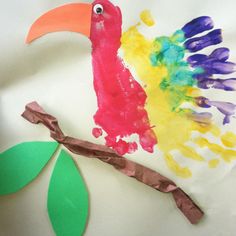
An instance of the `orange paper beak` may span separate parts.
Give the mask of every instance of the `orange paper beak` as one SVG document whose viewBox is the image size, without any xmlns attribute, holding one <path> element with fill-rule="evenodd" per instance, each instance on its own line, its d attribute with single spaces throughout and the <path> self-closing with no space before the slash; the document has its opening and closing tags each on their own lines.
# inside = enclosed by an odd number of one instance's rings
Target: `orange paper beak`
<svg viewBox="0 0 236 236">
<path fill-rule="evenodd" d="M 91 23 L 92 11 L 92 4 L 86 3 L 74 3 L 72 4 L 68 4 L 54 9 L 46 13 L 36 20 L 31 27 L 26 40 L 26 43 L 30 43 L 34 40 L 48 33 L 62 31 L 69 31 L 74 32 L 81 33 L 90 38 Z"/>
</svg>

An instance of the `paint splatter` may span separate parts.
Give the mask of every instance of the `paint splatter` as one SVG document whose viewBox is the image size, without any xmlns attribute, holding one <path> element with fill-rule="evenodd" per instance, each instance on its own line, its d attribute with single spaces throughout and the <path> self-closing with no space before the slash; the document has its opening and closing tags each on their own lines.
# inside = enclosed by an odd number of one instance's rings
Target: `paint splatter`
<svg viewBox="0 0 236 236">
<path fill-rule="evenodd" d="M 220 162 L 219 159 L 213 159 L 209 161 L 208 164 L 209 168 L 213 169 L 217 167 L 218 166 Z"/>
<path fill-rule="evenodd" d="M 194 140 L 192 138 L 192 134 L 197 132 L 200 136 L 205 133 L 210 133 L 220 138 L 220 131 L 212 122 L 212 114 L 208 112 L 197 112 L 197 107 L 208 109 L 213 106 L 225 116 L 223 123 L 226 124 L 230 122 L 230 118 L 235 114 L 236 107 L 235 104 L 218 101 L 211 101 L 207 98 L 201 96 L 201 89 L 222 89 L 226 91 L 230 91 L 235 90 L 235 79 L 219 79 L 215 80 L 214 74 L 231 74 L 234 70 L 234 63 L 228 62 L 229 52 L 227 48 L 220 48 L 213 51 L 209 56 L 201 54 L 195 54 L 185 59 L 187 54 L 199 51 L 206 47 L 220 43 L 222 41 L 221 30 L 213 30 L 213 24 L 211 18 L 203 16 L 196 19 L 185 25 L 182 29 L 177 31 L 170 37 L 159 37 L 154 40 L 146 39 L 138 30 L 138 26 L 134 26 L 128 29 L 123 35 L 121 40 L 125 60 L 127 64 L 134 68 L 138 76 L 143 82 L 147 98 L 146 108 L 154 131 L 158 139 L 158 148 L 163 152 L 168 167 L 179 176 L 185 178 L 191 177 L 191 171 L 187 166 L 181 167 L 174 158 L 172 152 L 177 151 L 183 156 L 202 163 L 207 162 L 193 147 L 187 144 L 189 142 L 202 148 L 206 147 L 217 156 L 208 162 L 209 168 L 216 168 L 219 164 L 219 156 L 227 163 L 235 159 L 236 151 L 224 148 L 217 144 L 211 143 L 206 139 L 202 138 Z M 227 135 L 222 137 L 222 142 L 227 147 L 234 145 L 235 137 Z M 211 32 L 199 37 L 194 36 L 209 30 L 212 30 Z M 192 109 L 183 108 L 183 104 L 191 104 Z"/>
<path fill-rule="evenodd" d="M 209 150 L 223 158 L 224 161 L 227 162 L 231 162 L 232 160 L 236 160 L 236 150 L 226 149 L 217 144 L 211 142 L 204 138 L 198 138 L 197 140 L 196 138 L 196 143 L 201 147 L 207 147 Z"/>
<path fill-rule="evenodd" d="M 152 26 L 156 23 L 155 22 L 149 10 L 145 10 L 141 12 L 140 17 L 143 22 L 148 26 Z"/>
<path fill-rule="evenodd" d="M 235 134 L 231 132 L 228 132 L 224 134 L 221 138 L 222 143 L 227 147 L 229 148 L 233 148 L 236 147 L 236 136 Z"/>
<path fill-rule="evenodd" d="M 127 142 L 123 139 L 135 134 L 139 135 L 139 141 L 143 149 L 149 152 L 153 152 L 153 148 L 157 141 L 156 137 L 151 127 L 147 113 L 144 107 L 146 102 L 146 93 L 139 83 L 135 81 L 129 70 L 125 67 L 123 62 L 118 56 L 118 50 L 120 47 L 121 29 L 122 21 L 121 13 L 119 8 L 114 6 L 108 1 L 98 1 L 99 4 L 103 3 L 104 14 L 93 14 L 91 33 L 90 38 L 92 42 L 92 51 L 94 78 L 94 87 L 96 92 L 98 105 L 98 110 L 94 116 L 95 123 L 106 132 L 106 145 L 112 148 L 122 155 L 136 151 L 138 146 L 136 142 Z M 98 127 L 93 130 L 93 135 L 98 138 L 101 134 L 101 131 Z"/>
</svg>

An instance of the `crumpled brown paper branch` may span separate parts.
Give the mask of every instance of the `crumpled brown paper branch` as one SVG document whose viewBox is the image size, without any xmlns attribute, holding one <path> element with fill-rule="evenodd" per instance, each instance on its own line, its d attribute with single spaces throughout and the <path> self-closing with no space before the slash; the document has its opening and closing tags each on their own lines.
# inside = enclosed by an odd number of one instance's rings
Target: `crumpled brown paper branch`
<svg viewBox="0 0 236 236">
<path fill-rule="evenodd" d="M 50 136 L 58 142 L 62 144 L 73 153 L 81 155 L 92 158 L 96 158 L 102 161 L 111 165 L 118 170 L 127 176 L 132 177 L 141 182 L 155 189 L 164 193 L 172 193 L 177 206 L 179 208 L 192 224 L 196 224 L 203 217 L 204 213 L 183 190 L 176 186 L 176 184 L 167 178 L 163 176 L 157 172 L 146 167 L 142 165 L 136 163 L 116 154 L 113 150 L 103 145 L 99 145 L 89 142 L 67 136 L 64 135 L 59 126 L 57 119 L 44 111 L 35 101 L 26 105 L 26 109 L 22 115 L 25 119 L 32 123 L 36 124 L 41 123 L 47 127 L 50 131 Z"/>
</svg>

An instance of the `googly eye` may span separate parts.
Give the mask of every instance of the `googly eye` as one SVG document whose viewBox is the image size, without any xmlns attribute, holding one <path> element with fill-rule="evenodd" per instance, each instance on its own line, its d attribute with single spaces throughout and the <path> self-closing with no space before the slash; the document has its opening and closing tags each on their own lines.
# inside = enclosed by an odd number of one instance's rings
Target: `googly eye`
<svg viewBox="0 0 236 236">
<path fill-rule="evenodd" d="M 100 4 L 96 4 L 93 9 L 94 13 L 98 14 L 102 14 L 103 12 L 103 6 Z"/>
</svg>

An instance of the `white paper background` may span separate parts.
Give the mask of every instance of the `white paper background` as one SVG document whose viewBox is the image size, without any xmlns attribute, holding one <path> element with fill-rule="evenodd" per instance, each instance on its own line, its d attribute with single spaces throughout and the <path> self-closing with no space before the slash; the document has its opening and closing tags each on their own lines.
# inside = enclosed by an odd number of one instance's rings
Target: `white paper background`
<svg viewBox="0 0 236 236">
<path fill-rule="evenodd" d="M 41 126 L 33 126 L 20 117 L 26 103 L 36 100 L 49 112 L 59 119 L 64 132 L 72 136 L 102 143 L 102 140 L 92 139 L 91 132 L 93 125 L 92 115 L 96 112 L 96 99 L 93 88 L 90 49 L 90 42 L 82 36 L 74 33 L 59 33 L 48 35 L 29 46 L 24 44 L 24 40 L 31 23 L 45 11 L 70 1 L 54 0 L 11 0 L 1 2 L 0 17 L 0 152 L 22 141 L 49 140 L 48 130 Z M 78 164 L 88 186 L 90 197 L 90 215 L 85 236 L 157 236 L 170 236 L 174 235 L 189 236 L 234 236 L 236 231 L 236 169 L 235 165 L 221 165 L 217 170 L 211 171 L 207 166 L 188 161 L 184 159 L 182 164 L 190 164 L 193 171 L 194 177 L 188 180 L 177 178 L 166 166 L 161 156 L 153 156 L 141 151 L 129 157 L 156 170 L 172 179 L 194 198 L 206 213 L 204 220 L 197 226 L 190 225 L 176 207 L 171 195 L 165 195 L 149 188 L 121 174 L 107 165 L 95 160 L 89 160 L 83 157 L 77 157 Z M 216 27 L 223 28 L 224 45 L 231 48 L 231 60 L 236 61 L 236 18 L 235 14 L 236 4 L 235 0 L 181 0 L 177 1 L 163 0 L 138 0 L 132 1 L 118 0 L 113 2 L 121 7 L 123 13 L 124 29 L 139 22 L 139 13 L 144 9 L 151 9 L 157 21 L 156 28 L 145 33 L 152 35 L 169 35 L 193 18 L 203 15 L 209 15 L 214 19 Z M 53 162 L 51 162 L 37 180 L 18 193 L 10 196 L 0 197 L 0 236 L 49 236 L 54 235 L 47 216 L 46 205 L 47 188 Z M 210 95 L 214 98 L 228 100 L 234 100 L 235 94 L 231 93 L 227 95 L 218 92 Z M 235 130 L 235 124 L 228 128 Z M 223 119 L 218 114 L 217 120 Z M 208 155 L 207 150 L 204 155 Z"/>
</svg>

